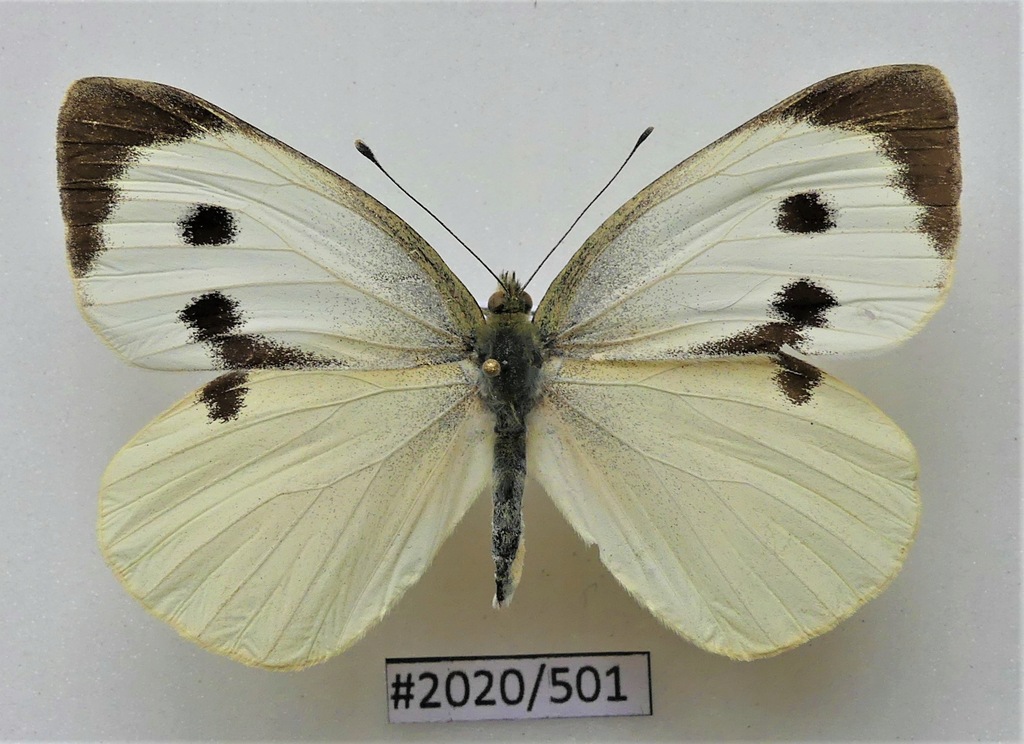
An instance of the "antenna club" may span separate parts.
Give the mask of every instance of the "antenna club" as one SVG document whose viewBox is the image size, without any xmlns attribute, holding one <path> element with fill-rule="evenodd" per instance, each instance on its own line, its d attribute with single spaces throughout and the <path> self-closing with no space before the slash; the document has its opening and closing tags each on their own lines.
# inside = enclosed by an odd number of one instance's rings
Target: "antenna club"
<svg viewBox="0 0 1024 744">
<path fill-rule="evenodd" d="M 371 148 L 364 142 L 360 139 L 356 139 L 354 143 L 356 150 L 362 155 L 372 162 L 377 164 L 378 162 Z"/>
<path fill-rule="evenodd" d="M 654 126 L 648 126 L 640 136 L 637 142 L 637 147 L 641 144 L 652 134 L 654 130 Z"/>
</svg>

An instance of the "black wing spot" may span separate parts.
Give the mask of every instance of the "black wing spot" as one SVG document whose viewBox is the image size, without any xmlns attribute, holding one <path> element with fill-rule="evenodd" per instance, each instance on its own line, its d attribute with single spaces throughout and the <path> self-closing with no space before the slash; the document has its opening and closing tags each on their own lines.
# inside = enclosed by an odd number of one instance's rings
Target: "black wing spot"
<svg viewBox="0 0 1024 744">
<path fill-rule="evenodd" d="M 194 298 L 179 314 L 178 318 L 192 330 L 193 340 L 200 342 L 213 342 L 236 329 L 243 322 L 237 301 L 217 291 Z"/>
<path fill-rule="evenodd" d="M 230 372 L 219 377 L 204 386 L 198 393 L 198 399 L 206 406 L 208 418 L 212 421 L 226 422 L 237 418 L 245 402 L 245 397 L 249 390 L 246 386 L 247 374 L 243 372 Z"/>
<path fill-rule="evenodd" d="M 320 368 L 330 366 L 330 361 L 312 353 L 288 346 L 256 334 L 238 334 L 217 338 L 215 344 L 215 349 L 224 367 L 240 369 L 287 369 Z"/>
<path fill-rule="evenodd" d="M 776 224 L 779 229 L 788 233 L 823 233 L 836 227 L 835 212 L 820 193 L 814 192 L 805 192 L 786 197 L 779 205 L 777 211 Z"/>
<path fill-rule="evenodd" d="M 823 373 L 812 365 L 782 352 L 783 346 L 799 349 L 805 340 L 804 331 L 810 328 L 821 328 L 827 324 L 827 312 L 839 304 L 832 293 L 806 278 L 788 284 L 775 294 L 768 309 L 769 314 L 779 320 L 756 325 L 730 337 L 704 343 L 692 349 L 692 353 L 725 356 L 762 354 L 772 356 L 779 366 L 774 379 L 780 391 L 796 406 L 810 402 L 812 392 L 821 382 Z"/>
<path fill-rule="evenodd" d="M 698 345 L 692 349 L 692 353 L 719 356 L 762 354 L 778 354 L 783 346 L 798 348 L 804 340 L 803 331 L 813 327 L 824 327 L 827 323 L 827 312 L 839 304 L 832 293 L 807 279 L 800 279 L 785 286 L 774 295 L 768 309 L 768 315 L 779 320 L 756 325 L 732 336 Z"/>
<path fill-rule="evenodd" d="M 313 368 L 330 366 L 330 360 L 289 346 L 257 334 L 238 332 L 243 323 L 243 315 L 238 302 L 220 291 L 213 291 L 192 299 L 177 316 L 190 329 L 192 341 L 207 344 L 221 366 L 228 369 Z"/>
<path fill-rule="evenodd" d="M 771 313 L 800 329 L 811 327 L 822 328 L 827 322 L 826 314 L 829 309 L 839 306 L 835 296 L 825 289 L 806 279 L 801 279 L 782 288 L 775 296 L 771 305 Z"/>
<path fill-rule="evenodd" d="M 731 336 L 702 343 L 693 347 L 690 352 L 697 355 L 724 356 L 742 356 L 762 354 L 771 355 L 776 354 L 783 345 L 796 346 L 802 339 L 798 328 L 784 322 L 769 322 L 757 325 Z"/>
<path fill-rule="evenodd" d="M 222 246 L 232 243 L 237 236 L 238 230 L 234 216 L 229 210 L 221 206 L 205 204 L 198 204 L 193 206 L 185 216 L 177 223 L 179 228 L 182 239 L 186 244 L 194 246 Z"/>
<path fill-rule="evenodd" d="M 778 368 L 774 378 L 778 387 L 789 399 L 795 405 L 803 405 L 810 401 L 812 392 L 821 383 L 823 376 L 822 371 L 807 362 L 781 352 L 775 358 Z"/>
</svg>

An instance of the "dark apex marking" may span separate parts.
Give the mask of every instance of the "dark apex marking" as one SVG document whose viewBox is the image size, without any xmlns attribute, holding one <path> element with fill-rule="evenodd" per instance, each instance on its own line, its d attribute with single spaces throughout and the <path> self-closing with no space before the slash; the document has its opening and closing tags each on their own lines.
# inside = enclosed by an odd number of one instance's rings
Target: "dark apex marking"
<svg viewBox="0 0 1024 744">
<path fill-rule="evenodd" d="M 329 366 L 330 362 L 322 357 L 290 347 L 257 334 L 236 332 L 243 323 L 243 316 L 238 302 L 219 291 L 213 291 L 192 299 L 177 316 L 191 331 L 191 339 L 198 343 L 206 343 L 225 369 L 282 369 L 309 368 Z"/>
<path fill-rule="evenodd" d="M 836 227 L 835 212 L 818 192 L 803 192 L 786 197 L 779 205 L 777 211 L 776 224 L 778 228 L 784 232 L 793 233 L 823 233 Z"/>
<path fill-rule="evenodd" d="M 241 324 L 242 319 L 237 302 L 220 292 L 211 292 L 193 299 L 179 314 L 179 319 L 191 329 L 193 340 L 200 342 L 212 342 L 236 329 Z"/>
<path fill-rule="evenodd" d="M 899 65 L 855 71 L 826 79 L 793 96 L 767 115 L 807 121 L 817 125 L 873 134 L 887 156 L 900 167 L 894 184 L 923 209 L 925 216 L 919 224 L 940 256 L 952 257 L 959 234 L 960 218 L 958 205 L 962 181 L 960 163 L 957 108 L 953 95 L 941 73 L 934 68 L 917 65 Z"/>
<path fill-rule="evenodd" d="M 238 230 L 234 217 L 230 211 L 221 206 L 205 204 L 196 204 L 177 223 L 182 239 L 186 244 L 194 246 L 222 246 L 232 243 L 237 236 Z"/>
<path fill-rule="evenodd" d="M 87 78 L 76 82 L 69 89 L 58 116 L 57 161 L 62 210 L 67 228 L 67 245 L 70 264 L 75 276 L 82 277 L 89 273 L 98 255 L 107 249 L 99 226 L 107 220 L 119 199 L 118 182 L 125 170 L 139 159 L 140 149 L 240 126 L 239 122 L 222 110 L 184 91 L 155 83 L 107 78 Z"/>
<path fill-rule="evenodd" d="M 221 376 L 210 382 L 199 391 L 198 396 L 199 401 L 206 405 L 209 419 L 213 421 L 227 422 L 238 417 L 240 409 L 244 406 L 245 396 L 250 390 L 245 386 L 248 375 L 244 372 L 231 372 Z"/>
<path fill-rule="evenodd" d="M 771 313 L 800 329 L 810 327 L 824 327 L 827 321 L 826 314 L 828 310 L 838 306 L 838 302 L 830 292 L 807 279 L 801 279 L 786 286 L 775 295 L 771 305 Z"/>
</svg>

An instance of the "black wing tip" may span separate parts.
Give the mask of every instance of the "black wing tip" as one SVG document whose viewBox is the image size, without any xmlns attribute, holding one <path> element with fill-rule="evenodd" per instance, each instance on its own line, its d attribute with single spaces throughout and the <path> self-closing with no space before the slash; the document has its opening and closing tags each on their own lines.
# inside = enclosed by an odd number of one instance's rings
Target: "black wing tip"
<svg viewBox="0 0 1024 744">
<path fill-rule="evenodd" d="M 136 158 L 140 149 L 162 143 L 182 141 L 205 133 L 218 132 L 233 125 L 232 117 L 211 104 L 185 91 L 158 83 L 114 77 L 87 77 L 75 81 L 69 86 L 58 115 L 56 144 L 57 172 L 63 214 L 67 228 L 67 247 L 73 275 L 80 278 L 90 271 L 96 256 L 106 248 L 99 225 L 107 220 L 119 197 L 117 183 L 123 172 Z"/>
<path fill-rule="evenodd" d="M 93 142 L 88 135 L 102 128 L 117 128 L 123 131 L 121 144 L 136 146 L 157 141 L 182 139 L 203 131 L 216 131 L 229 126 L 233 117 L 207 101 L 184 90 L 162 83 L 126 78 L 104 77 L 87 77 L 74 81 L 68 88 L 58 116 L 58 142 L 67 141 L 81 144 Z M 102 142 L 109 145 L 110 141 L 105 135 Z"/>
<path fill-rule="evenodd" d="M 822 87 L 831 87 L 841 83 L 846 84 L 851 83 L 861 87 L 881 82 L 901 80 L 914 82 L 941 90 L 951 90 L 947 78 L 940 69 L 932 65 L 915 63 L 896 63 L 898 64 L 882 65 L 855 69 L 829 76 L 810 86 L 807 90 L 812 90 Z M 806 90 L 796 95 L 801 96 Z"/>
<path fill-rule="evenodd" d="M 762 116 L 768 120 L 777 119 L 804 121 L 816 126 L 831 127 L 871 134 L 877 138 L 887 157 L 899 166 L 898 185 L 907 197 L 927 212 L 920 225 L 940 255 L 952 256 L 959 230 L 958 205 L 962 183 L 956 100 L 947 79 L 937 67 L 920 64 L 897 64 L 850 71 L 823 80 L 794 95 Z"/>
</svg>

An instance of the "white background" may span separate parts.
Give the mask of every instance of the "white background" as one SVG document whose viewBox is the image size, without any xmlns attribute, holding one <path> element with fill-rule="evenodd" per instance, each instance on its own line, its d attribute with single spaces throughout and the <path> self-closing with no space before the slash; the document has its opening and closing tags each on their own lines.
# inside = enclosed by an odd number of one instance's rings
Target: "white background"
<svg viewBox="0 0 1024 744">
<path fill-rule="evenodd" d="M 0 734 L 17 739 L 425 739 L 429 740 L 816 739 L 1015 739 L 1019 737 L 1019 493 L 1018 464 L 1020 11 L 1016 4 L 552 4 L 542 1 L 498 5 L 0 4 L 0 163 L 2 408 L 0 546 Z M 541 277 L 535 297 L 585 236 L 622 201 L 690 153 L 807 84 L 849 69 L 897 62 L 928 62 L 945 70 L 960 102 L 964 164 L 964 228 L 957 276 L 949 302 L 920 335 L 893 354 L 827 366 L 874 400 L 908 432 L 920 451 L 924 512 L 919 538 L 900 577 L 888 591 L 830 634 L 777 658 L 743 664 L 701 652 L 661 626 L 623 591 L 532 483 L 526 494 L 530 546 L 523 582 L 509 611 L 493 612 L 487 498 L 473 508 L 426 575 L 379 626 L 343 655 L 301 674 L 249 669 L 186 643 L 127 596 L 104 565 L 94 539 L 97 481 L 108 459 L 141 425 L 208 377 L 131 369 L 114 357 L 78 316 L 64 262 L 53 153 L 55 117 L 64 89 L 74 78 L 90 75 L 137 77 L 173 84 L 203 96 L 344 174 L 392 206 L 432 243 L 481 300 L 493 289 L 484 271 L 352 149 L 353 138 L 364 137 L 393 172 L 495 267 L 530 271 L 649 123 L 657 131 Z M 398 726 L 385 723 L 384 656 L 575 652 L 648 649 L 653 657 L 654 717 Z"/>
</svg>

